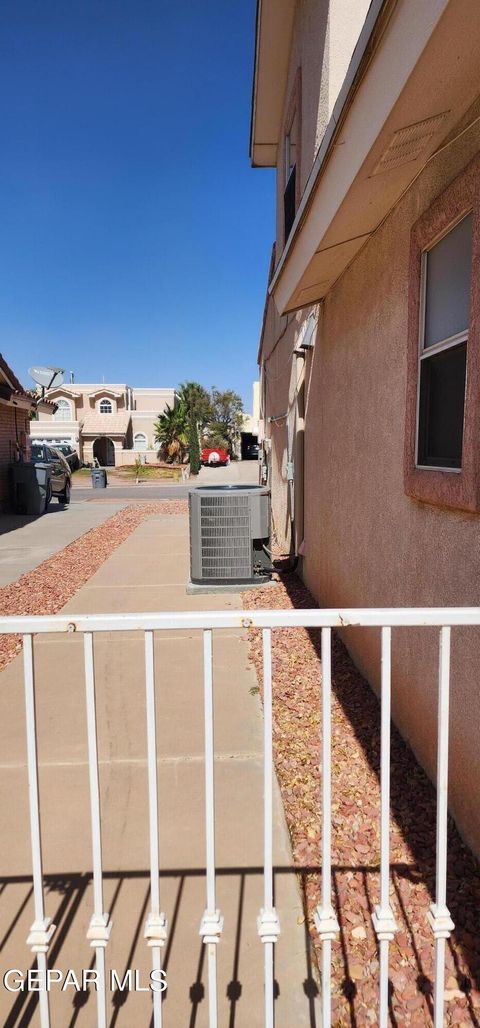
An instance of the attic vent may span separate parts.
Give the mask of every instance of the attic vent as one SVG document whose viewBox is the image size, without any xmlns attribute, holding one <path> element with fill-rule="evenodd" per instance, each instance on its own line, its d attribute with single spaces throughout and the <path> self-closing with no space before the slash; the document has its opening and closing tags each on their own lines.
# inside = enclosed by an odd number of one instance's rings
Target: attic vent
<svg viewBox="0 0 480 1028">
<path fill-rule="evenodd" d="M 418 159 L 425 150 L 448 112 L 447 111 L 401 129 L 395 132 L 389 144 L 374 169 L 372 175 L 397 168 L 404 164 Z"/>
</svg>

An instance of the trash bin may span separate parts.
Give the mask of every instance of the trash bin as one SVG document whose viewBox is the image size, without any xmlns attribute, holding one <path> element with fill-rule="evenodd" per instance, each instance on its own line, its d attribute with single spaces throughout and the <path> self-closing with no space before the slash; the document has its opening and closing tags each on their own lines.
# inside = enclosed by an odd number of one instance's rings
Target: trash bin
<svg viewBox="0 0 480 1028">
<path fill-rule="evenodd" d="M 91 472 L 92 486 L 94 488 L 106 488 L 107 484 L 107 476 L 106 469 L 94 467 Z"/>
<path fill-rule="evenodd" d="M 12 505 L 16 514 L 40 515 L 46 512 L 47 502 L 51 497 L 51 466 L 47 464 L 27 462 L 16 462 L 9 465 L 9 471 Z"/>
</svg>

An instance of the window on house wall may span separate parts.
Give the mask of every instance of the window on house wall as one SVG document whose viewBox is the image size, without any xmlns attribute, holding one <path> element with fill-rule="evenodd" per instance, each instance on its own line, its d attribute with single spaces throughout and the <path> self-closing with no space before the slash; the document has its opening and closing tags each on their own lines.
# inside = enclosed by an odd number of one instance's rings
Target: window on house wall
<svg viewBox="0 0 480 1028">
<path fill-rule="evenodd" d="M 143 433 L 137 433 L 134 436 L 133 445 L 134 451 L 143 451 L 147 449 L 147 436 Z"/>
<path fill-rule="evenodd" d="M 100 401 L 99 408 L 99 412 L 103 414 L 110 414 L 113 412 L 113 408 L 111 400 L 105 398 Z"/>
<path fill-rule="evenodd" d="M 69 401 L 65 399 L 60 399 L 56 401 L 57 406 L 57 410 L 54 415 L 54 419 L 58 421 L 67 421 L 71 420 L 71 405 Z"/>
<path fill-rule="evenodd" d="M 417 441 L 417 467 L 424 468 L 461 469 L 462 461 L 468 335 L 470 311 L 470 290 L 472 255 L 472 214 L 464 217 L 437 242 L 422 254 L 419 365 L 419 395 Z"/>
<path fill-rule="evenodd" d="M 291 120 L 289 128 L 285 136 L 284 145 L 284 180 L 285 184 L 284 193 L 284 238 L 286 243 L 294 222 L 296 211 L 297 179 L 297 157 L 298 135 L 298 120 L 297 111 L 295 111 Z"/>
</svg>

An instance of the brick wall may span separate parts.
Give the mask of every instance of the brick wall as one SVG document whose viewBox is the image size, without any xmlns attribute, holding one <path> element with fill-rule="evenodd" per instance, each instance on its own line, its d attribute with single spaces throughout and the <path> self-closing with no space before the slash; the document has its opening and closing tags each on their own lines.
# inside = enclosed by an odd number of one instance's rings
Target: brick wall
<svg viewBox="0 0 480 1028">
<path fill-rule="evenodd" d="M 10 506 L 9 499 L 8 465 L 13 455 L 12 445 L 16 441 L 15 410 L 17 420 L 18 440 L 22 442 L 22 433 L 28 433 L 29 425 L 28 411 L 0 404 L 0 512 L 8 511 Z"/>
</svg>

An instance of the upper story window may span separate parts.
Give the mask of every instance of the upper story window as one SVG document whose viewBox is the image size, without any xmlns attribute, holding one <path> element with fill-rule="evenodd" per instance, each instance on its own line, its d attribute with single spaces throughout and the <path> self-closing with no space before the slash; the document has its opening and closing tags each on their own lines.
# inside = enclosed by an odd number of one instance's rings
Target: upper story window
<svg viewBox="0 0 480 1028">
<path fill-rule="evenodd" d="M 472 213 L 464 217 L 428 250 L 424 251 L 422 259 L 419 356 L 419 402 L 417 444 L 417 466 L 425 468 L 460 469 L 462 465 L 468 330 L 470 314 L 470 290 L 472 259 Z"/>
<path fill-rule="evenodd" d="M 297 203 L 297 161 L 298 139 L 298 114 L 296 109 L 291 119 L 284 141 L 284 181 L 285 185 L 284 192 L 284 239 L 286 243 L 292 227 L 295 218 Z"/>
<path fill-rule="evenodd" d="M 107 398 L 100 399 L 99 408 L 99 412 L 102 414 L 113 414 L 113 405 L 111 400 Z"/>
<path fill-rule="evenodd" d="M 138 452 L 147 450 L 147 437 L 145 433 L 137 433 L 134 435 L 133 446 L 134 450 Z"/>
<path fill-rule="evenodd" d="M 69 400 L 63 399 L 58 399 L 56 402 L 57 406 L 57 410 L 54 414 L 54 419 L 60 421 L 67 421 L 71 420 L 72 416 L 71 405 Z"/>
</svg>

